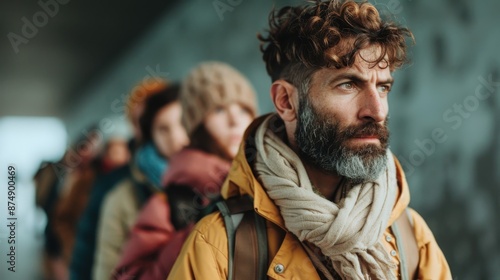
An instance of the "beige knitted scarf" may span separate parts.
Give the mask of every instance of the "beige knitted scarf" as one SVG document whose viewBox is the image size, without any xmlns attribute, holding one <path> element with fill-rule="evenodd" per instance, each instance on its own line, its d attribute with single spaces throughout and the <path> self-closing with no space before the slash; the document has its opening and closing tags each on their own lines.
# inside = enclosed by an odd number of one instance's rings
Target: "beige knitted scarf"
<svg viewBox="0 0 500 280">
<path fill-rule="evenodd" d="M 380 241 L 381 236 L 385 230 L 394 204 L 397 185 L 395 167 L 390 151 L 388 151 L 388 166 L 375 182 L 370 182 L 357 185 L 350 188 L 346 197 L 336 204 L 315 193 L 304 166 L 297 154 L 280 139 L 269 127 L 270 116 L 259 127 L 256 133 L 257 154 L 255 168 L 259 179 L 270 197 L 279 208 L 287 229 L 299 238 L 301 242 L 307 241 L 320 248 L 324 256 L 328 258 L 336 272 L 344 279 L 396 279 L 391 270 L 395 267 Z"/>
</svg>

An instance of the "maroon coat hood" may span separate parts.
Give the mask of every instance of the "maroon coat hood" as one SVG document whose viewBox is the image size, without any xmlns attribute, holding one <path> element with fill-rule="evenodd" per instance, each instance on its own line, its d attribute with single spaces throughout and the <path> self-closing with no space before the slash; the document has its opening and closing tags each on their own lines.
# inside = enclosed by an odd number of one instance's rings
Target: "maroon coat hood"
<svg viewBox="0 0 500 280">
<path fill-rule="evenodd" d="M 190 186 L 205 195 L 213 193 L 220 194 L 220 189 L 230 169 L 230 162 L 224 160 L 219 157 L 196 149 L 186 148 L 181 151 L 172 157 L 169 163 L 170 165 L 162 181 L 162 185 L 165 187 L 172 183 Z"/>
</svg>

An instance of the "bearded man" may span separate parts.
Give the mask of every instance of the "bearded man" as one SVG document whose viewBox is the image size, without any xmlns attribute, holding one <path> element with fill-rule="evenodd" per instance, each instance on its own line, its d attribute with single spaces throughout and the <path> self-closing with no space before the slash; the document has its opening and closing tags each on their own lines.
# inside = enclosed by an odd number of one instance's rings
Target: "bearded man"
<svg viewBox="0 0 500 280">
<path fill-rule="evenodd" d="M 258 119 L 250 126 L 221 193 L 225 198 L 248 194 L 253 198 L 253 210 L 266 221 L 268 257 L 266 279 L 452 279 L 448 265 L 430 230 L 420 215 L 408 207 L 409 191 L 401 165 L 388 149 L 388 96 L 393 83 L 392 73 L 406 62 L 406 38 L 414 39 L 412 33 L 407 29 L 381 19 L 375 7 L 368 3 L 333 1 L 313 1 L 304 6 L 286 7 L 271 13 L 268 35 L 259 35 L 267 71 L 273 82 L 269 92 L 277 112 Z M 214 213 L 200 221 L 188 239 L 168 279 L 228 279 L 228 261 L 234 256 L 229 256 L 223 218 L 220 213 Z"/>
</svg>

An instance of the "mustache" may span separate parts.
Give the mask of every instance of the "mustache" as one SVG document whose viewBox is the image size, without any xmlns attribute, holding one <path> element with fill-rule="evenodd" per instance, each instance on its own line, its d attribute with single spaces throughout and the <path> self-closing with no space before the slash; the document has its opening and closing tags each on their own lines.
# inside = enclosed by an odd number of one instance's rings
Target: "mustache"
<svg viewBox="0 0 500 280">
<path fill-rule="evenodd" d="M 340 131 L 341 138 L 346 139 L 357 138 L 367 136 L 374 136 L 378 138 L 382 143 L 387 142 L 389 135 L 389 130 L 387 126 L 387 119 L 382 125 L 377 123 L 371 122 L 366 123 L 358 125 L 352 125 L 348 126 Z"/>
</svg>

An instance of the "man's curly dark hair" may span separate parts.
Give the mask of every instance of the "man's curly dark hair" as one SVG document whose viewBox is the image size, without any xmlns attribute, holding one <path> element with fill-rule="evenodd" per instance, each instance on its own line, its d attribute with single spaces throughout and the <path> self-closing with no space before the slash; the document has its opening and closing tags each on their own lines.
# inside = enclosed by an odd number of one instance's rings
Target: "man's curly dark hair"
<svg viewBox="0 0 500 280">
<path fill-rule="evenodd" d="M 308 84 L 311 76 L 317 69 L 334 67 L 338 69 L 352 66 L 360 50 L 372 45 L 380 46 L 380 56 L 373 62 L 375 66 L 383 61 L 392 71 L 404 64 L 406 60 L 406 38 L 413 39 L 413 34 L 406 28 L 382 20 L 377 10 L 372 4 L 365 2 L 359 3 L 351 0 L 343 1 L 336 0 L 324 1 L 316 0 L 302 6 L 295 7 L 287 6 L 271 12 L 269 18 L 269 27 L 267 37 L 261 34 L 257 35 L 261 43 L 261 49 L 268 73 L 273 81 L 280 79 L 285 79 L 297 87 L 302 87 L 304 82 Z"/>
</svg>

